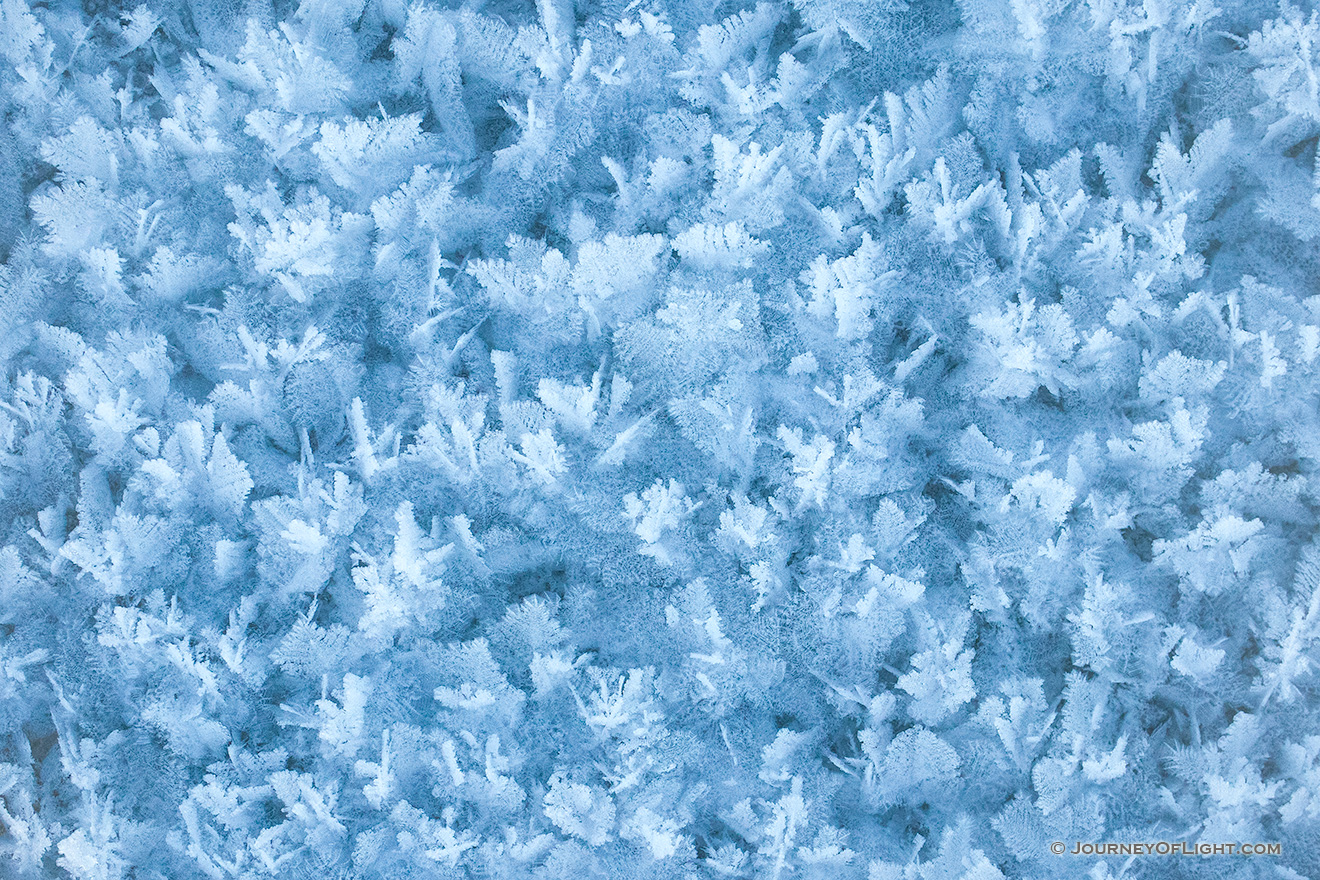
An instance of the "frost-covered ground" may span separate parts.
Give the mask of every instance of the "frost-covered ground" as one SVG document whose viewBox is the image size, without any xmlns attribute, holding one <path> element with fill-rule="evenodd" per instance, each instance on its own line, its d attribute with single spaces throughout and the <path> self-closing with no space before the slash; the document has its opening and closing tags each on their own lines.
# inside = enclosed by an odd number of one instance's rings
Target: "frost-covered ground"
<svg viewBox="0 0 1320 880">
<path fill-rule="evenodd" d="M 741 0 L 415 0 L 148 0 L 135 8 L 94 0 L 0 0 L 0 695 L 0 877 L 92 880 L 790 878 L 889 880 L 1312 878 L 1320 875 L 1320 555 L 1313 543 L 1320 503 L 1320 17 L 1309 8 L 1254 0 Z M 1173 858 L 1052 855 L 1051 842 L 1280 843 L 1278 856 Z"/>
</svg>

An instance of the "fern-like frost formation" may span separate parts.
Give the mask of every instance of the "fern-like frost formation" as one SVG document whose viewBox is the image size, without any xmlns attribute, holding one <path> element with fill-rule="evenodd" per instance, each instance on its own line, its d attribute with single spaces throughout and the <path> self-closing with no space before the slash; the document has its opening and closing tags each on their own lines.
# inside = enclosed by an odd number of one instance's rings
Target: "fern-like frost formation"
<svg viewBox="0 0 1320 880">
<path fill-rule="evenodd" d="M 143 0 L 0 0 L 0 750 L 0 877 L 90 880 L 458 880 L 946 880 L 1180 878 L 1291 880 L 1320 876 L 1320 491 L 1320 15 L 1307 4 L 1194 0 Z M 1076 842 L 1278 843 L 1258 858 L 1071 855 Z"/>
</svg>

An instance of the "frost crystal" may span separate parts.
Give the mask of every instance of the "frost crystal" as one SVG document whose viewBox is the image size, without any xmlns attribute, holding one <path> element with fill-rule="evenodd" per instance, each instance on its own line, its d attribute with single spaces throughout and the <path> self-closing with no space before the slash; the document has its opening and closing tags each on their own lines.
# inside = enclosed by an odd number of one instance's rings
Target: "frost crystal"
<svg viewBox="0 0 1320 880">
<path fill-rule="evenodd" d="M 671 0 L 0 1 L 0 742 L 0 877 L 591 880 L 976 880 L 1320 876 L 1320 286 L 1320 11 L 1292 0 L 735 0 L 718 4 Z M 1175 840 L 1280 844 L 1276 856 L 1142 861 L 1067 855 L 1073 844 Z"/>
</svg>

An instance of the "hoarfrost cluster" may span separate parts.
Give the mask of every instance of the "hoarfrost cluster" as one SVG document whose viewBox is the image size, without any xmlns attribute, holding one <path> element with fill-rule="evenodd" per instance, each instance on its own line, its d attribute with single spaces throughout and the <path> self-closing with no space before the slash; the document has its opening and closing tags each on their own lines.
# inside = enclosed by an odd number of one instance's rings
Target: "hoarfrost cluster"
<svg viewBox="0 0 1320 880">
<path fill-rule="evenodd" d="M 0 544 L 0 876 L 91 879 L 716 878 L 923 880 L 1320 876 L 1320 522 L 1320 12 L 1275 0 L 632 0 L 143 0 L 0 0 Z M 1282 856 L 1161 860 L 1051 854 L 1050 841 L 1281 842 Z"/>
</svg>

